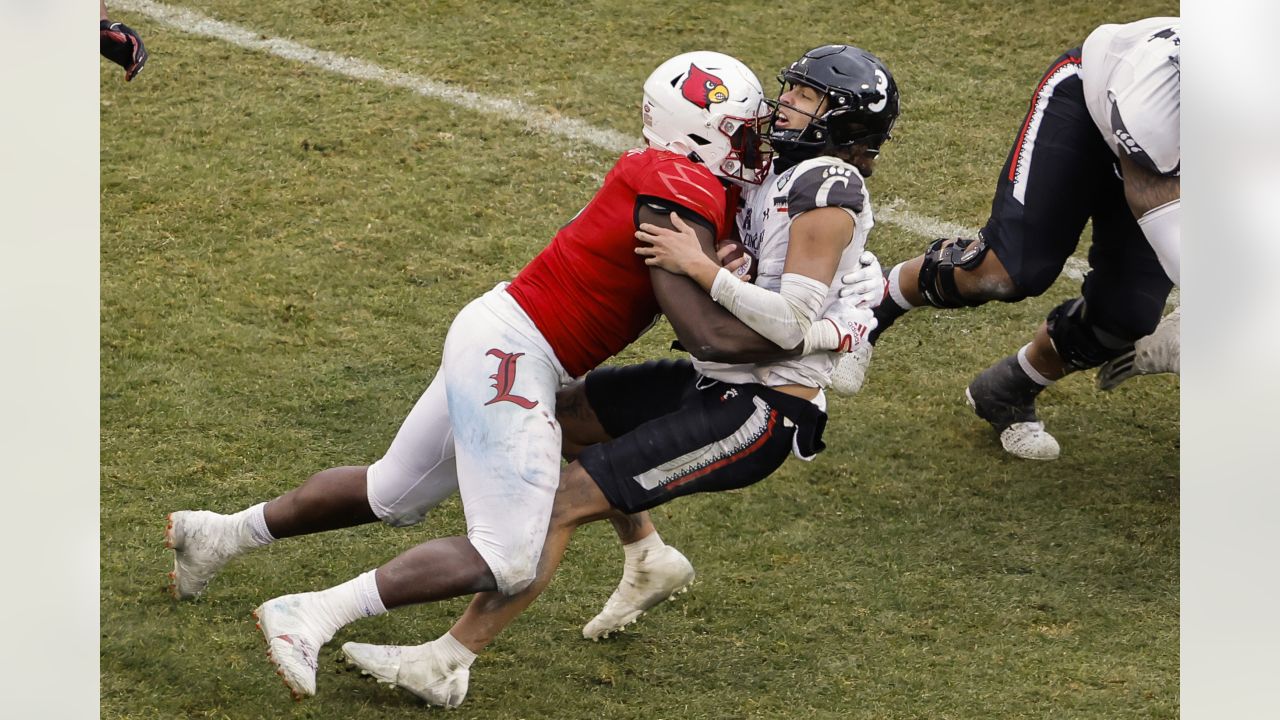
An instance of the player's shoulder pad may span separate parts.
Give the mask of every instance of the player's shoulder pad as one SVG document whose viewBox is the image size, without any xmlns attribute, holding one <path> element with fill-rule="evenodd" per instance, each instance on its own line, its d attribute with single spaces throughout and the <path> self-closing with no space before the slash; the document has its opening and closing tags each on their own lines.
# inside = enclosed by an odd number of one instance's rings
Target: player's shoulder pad
<svg viewBox="0 0 1280 720">
<path fill-rule="evenodd" d="M 788 215 L 793 217 L 812 209 L 823 207 L 845 207 L 857 214 L 863 210 L 865 202 L 863 178 L 857 168 L 842 160 L 826 156 L 805 160 L 792 170 L 792 183 L 788 193 Z"/>
<path fill-rule="evenodd" d="M 683 156 L 663 150 L 650 149 L 654 155 L 636 187 L 638 194 L 670 200 L 706 216 L 720 218 L 726 215 L 726 193 L 723 183 L 704 165 L 693 162 Z"/>
</svg>

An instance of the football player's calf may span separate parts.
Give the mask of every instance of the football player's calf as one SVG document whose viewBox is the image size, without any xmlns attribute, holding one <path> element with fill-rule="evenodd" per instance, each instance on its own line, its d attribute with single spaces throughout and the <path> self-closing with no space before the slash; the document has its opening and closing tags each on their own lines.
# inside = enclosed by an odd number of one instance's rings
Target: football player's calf
<svg viewBox="0 0 1280 720">
<path fill-rule="evenodd" d="M 915 308 L 927 305 L 944 309 L 976 307 L 992 300 L 1012 301 L 1035 293 L 1018 287 L 990 246 L 984 239 L 940 238 L 931 243 L 923 255 L 893 266 L 885 276 L 887 301 L 875 308 L 878 327 L 871 337 L 872 344 L 898 318 Z"/>
</svg>

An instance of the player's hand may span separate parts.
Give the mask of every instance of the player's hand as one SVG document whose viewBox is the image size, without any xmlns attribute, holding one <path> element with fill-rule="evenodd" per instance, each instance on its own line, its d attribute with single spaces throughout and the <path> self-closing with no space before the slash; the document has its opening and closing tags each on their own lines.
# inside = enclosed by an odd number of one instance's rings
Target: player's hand
<svg viewBox="0 0 1280 720">
<path fill-rule="evenodd" d="M 723 267 L 733 273 L 736 278 L 749 283 L 752 279 L 751 271 L 754 264 L 754 259 L 752 255 L 738 244 L 730 242 L 725 242 L 717 245 L 717 258 Z"/>
<path fill-rule="evenodd" d="M 878 259 L 871 251 L 864 251 L 859 258 L 860 267 L 840 277 L 841 287 L 838 292 L 840 298 L 852 298 L 859 307 L 875 308 L 882 302 L 887 290 L 887 285 Z"/>
<path fill-rule="evenodd" d="M 839 298 L 828 310 L 821 320 L 832 324 L 836 330 L 837 335 L 832 347 L 826 349 L 836 352 L 850 353 L 867 344 L 869 334 L 877 325 L 877 321 L 871 308 L 861 306 L 857 301 L 857 295 L 846 298 Z"/>
<path fill-rule="evenodd" d="M 149 57 L 141 39 L 135 31 L 122 23 L 108 20 L 100 20 L 100 51 L 103 56 L 124 68 L 126 81 L 131 81 L 143 68 Z"/>
<path fill-rule="evenodd" d="M 1122 355 L 1103 364 L 1099 369 L 1096 382 L 1101 390 L 1111 390 L 1130 378 L 1139 375 L 1180 372 L 1180 306 L 1163 318 L 1153 333 L 1136 341 L 1134 348 Z"/>
<path fill-rule="evenodd" d="M 666 228 L 646 223 L 640 225 L 635 236 L 642 244 L 635 249 L 636 254 L 643 256 L 646 265 L 659 267 L 673 273 L 693 276 L 697 269 L 710 270 L 713 275 L 719 270 L 720 265 L 704 254 L 701 244 L 692 228 L 673 212 L 670 216 L 673 228 Z"/>
<path fill-rule="evenodd" d="M 1136 349 L 1132 349 L 1120 356 L 1104 363 L 1099 369 L 1096 380 L 1099 388 L 1108 391 L 1113 389 L 1132 377 L 1141 374 L 1134 366 L 1136 354 Z"/>
</svg>

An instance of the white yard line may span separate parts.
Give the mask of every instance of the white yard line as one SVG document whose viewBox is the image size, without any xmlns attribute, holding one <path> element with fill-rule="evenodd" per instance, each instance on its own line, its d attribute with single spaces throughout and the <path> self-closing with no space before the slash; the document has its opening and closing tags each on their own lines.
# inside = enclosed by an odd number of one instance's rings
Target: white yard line
<svg viewBox="0 0 1280 720">
<path fill-rule="evenodd" d="M 172 27 L 188 33 L 222 40 L 238 46 L 321 68 L 353 79 L 379 82 L 389 86 L 401 88 L 469 110 L 515 121 L 522 121 L 538 132 L 557 135 L 619 153 L 639 144 L 637 140 L 617 132 L 594 127 L 579 120 L 558 116 L 514 100 L 487 97 L 452 85 L 409 73 L 389 69 L 352 57 L 315 49 L 287 39 L 272 37 L 238 25 L 217 20 L 194 11 L 147 0 L 116 0 L 111 7 L 143 14 Z"/>
<path fill-rule="evenodd" d="M 321 68 L 353 79 L 379 82 L 389 86 L 401 88 L 469 110 L 525 124 L 532 130 L 592 145 L 603 150 L 619 152 L 641 144 L 640 139 L 607 129 L 598 128 L 579 120 L 550 113 L 515 100 L 490 97 L 419 75 L 388 69 L 357 58 L 312 48 L 283 38 L 271 37 L 241 26 L 217 20 L 191 10 L 146 0 L 115 0 L 111 7 L 142 14 L 186 33 L 218 39 L 238 46 Z M 877 218 L 926 239 L 950 236 L 975 237 L 977 230 L 913 212 L 899 198 L 890 198 L 878 207 Z M 1082 259 L 1072 257 L 1067 261 L 1065 274 L 1079 281 L 1089 267 Z M 1176 302 L 1176 290 L 1170 301 Z"/>
</svg>

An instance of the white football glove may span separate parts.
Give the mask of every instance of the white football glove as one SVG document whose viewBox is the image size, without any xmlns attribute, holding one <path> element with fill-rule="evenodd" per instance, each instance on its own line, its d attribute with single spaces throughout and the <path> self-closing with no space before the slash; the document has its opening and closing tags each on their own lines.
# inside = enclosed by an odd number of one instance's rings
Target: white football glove
<svg viewBox="0 0 1280 720">
<path fill-rule="evenodd" d="M 859 307 L 876 308 L 883 300 L 886 293 L 886 285 L 881 266 L 875 254 L 869 251 L 864 251 L 859 258 L 860 267 L 840 277 L 841 287 L 838 292 L 840 299 L 855 297 Z"/>
<path fill-rule="evenodd" d="M 834 340 L 826 349 L 834 352 L 851 353 L 864 345 L 868 345 L 867 337 L 877 325 L 877 321 L 870 307 L 861 306 L 862 296 L 852 295 L 838 299 L 819 321 L 829 323 L 835 330 Z"/>
<path fill-rule="evenodd" d="M 871 308 L 859 307 L 856 301 L 858 296 L 852 295 L 837 301 L 830 311 L 835 317 L 828 316 L 822 319 L 841 328 L 840 350 L 844 352 L 835 359 L 830 384 L 831 389 L 840 395 L 851 396 L 860 391 L 864 383 L 874 346 L 866 339 L 878 323 Z"/>
<path fill-rule="evenodd" d="M 1097 382 L 1100 389 L 1110 391 L 1126 380 L 1137 375 L 1180 372 L 1180 306 L 1162 319 L 1153 333 L 1136 341 L 1134 349 L 1102 365 L 1097 376 Z"/>
</svg>

